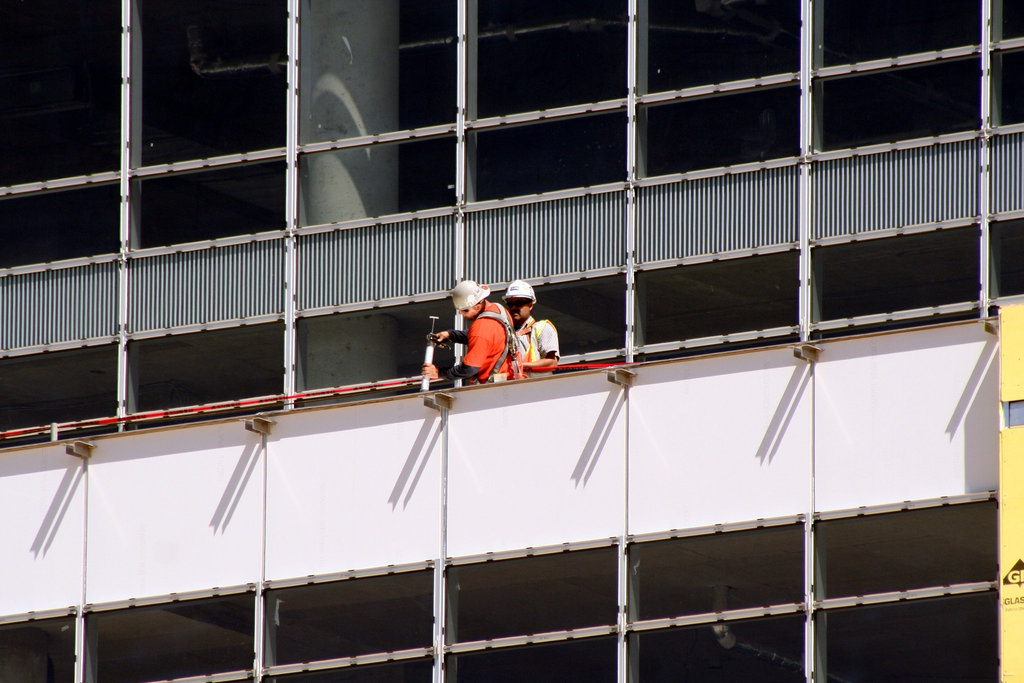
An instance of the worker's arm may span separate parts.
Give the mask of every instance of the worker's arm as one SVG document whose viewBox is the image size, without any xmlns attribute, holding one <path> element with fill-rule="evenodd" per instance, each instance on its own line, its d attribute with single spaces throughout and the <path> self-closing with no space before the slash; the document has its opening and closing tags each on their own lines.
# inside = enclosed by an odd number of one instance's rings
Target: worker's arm
<svg viewBox="0 0 1024 683">
<path fill-rule="evenodd" d="M 451 380 L 475 377 L 481 368 L 460 363 L 453 367 L 447 368 L 439 368 L 432 364 L 424 364 L 422 370 L 422 376 L 432 379 L 442 378 Z M 464 330 L 450 329 L 437 333 L 437 342 L 449 341 L 462 344 L 468 344 L 468 333 Z"/>
<path fill-rule="evenodd" d="M 532 371 L 552 371 L 558 366 L 558 357 L 556 351 L 551 351 L 545 357 L 532 362 L 523 362 L 523 370 Z"/>
</svg>

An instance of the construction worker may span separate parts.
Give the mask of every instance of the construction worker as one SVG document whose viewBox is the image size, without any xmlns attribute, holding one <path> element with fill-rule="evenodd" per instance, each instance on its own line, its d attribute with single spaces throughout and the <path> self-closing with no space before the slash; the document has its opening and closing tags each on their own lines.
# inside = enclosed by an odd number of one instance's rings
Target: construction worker
<svg viewBox="0 0 1024 683">
<path fill-rule="evenodd" d="M 536 320 L 531 316 L 536 300 L 536 295 L 531 285 L 522 280 L 515 280 L 509 286 L 504 295 L 504 300 L 512 318 L 523 359 L 522 369 L 528 377 L 550 373 L 558 364 L 560 354 L 557 330 L 550 320 Z"/>
<path fill-rule="evenodd" d="M 474 379 L 480 383 L 522 378 L 519 353 L 511 318 L 508 311 L 501 305 L 486 300 L 490 292 L 489 288 L 468 279 L 457 285 L 451 292 L 454 307 L 470 324 L 468 331 L 451 329 L 432 335 L 431 342 L 442 343 L 449 341 L 467 345 L 467 350 L 461 362 L 450 368 L 439 369 L 429 362 L 422 366 L 422 377 L 433 379 Z"/>
</svg>

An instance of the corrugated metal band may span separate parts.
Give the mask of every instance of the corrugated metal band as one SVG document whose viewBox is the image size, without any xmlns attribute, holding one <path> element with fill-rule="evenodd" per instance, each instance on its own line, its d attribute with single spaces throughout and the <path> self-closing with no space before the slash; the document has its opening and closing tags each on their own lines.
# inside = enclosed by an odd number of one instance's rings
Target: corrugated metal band
<svg viewBox="0 0 1024 683">
<path fill-rule="evenodd" d="M 696 179 L 671 184 L 639 188 L 637 202 L 638 227 L 637 232 L 638 262 L 642 263 L 796 242 L 798 238 L 797 205 L 799 172 L 796 165 L 739 174 Z"/>
<path fill-rule="evenodd" d="M 1024 210 L 1024 158 L 1024 134 L 996 136 L 991 139 L 991 212 L 1000 213 Z"/>
<path fill-rule="evenodd" d="M 0 345 L 4 349 L 53 344 L 108 336 L 117 334 L 117 262 L 108 262 L 25 274 L 0 278 Z"/>
<path fill-rule="evenodd" d="M 540 203 L 495 208 L 466 214 L 466 276 L 487 283 L 507 282 L 519 278 L 535 278 L 621 266 L 625 263 L 625 221 L 626 195 L 621 191 L 561 199 Z"/>
<path fill-rule="evenodd" d="M 971 217 L 977 214 L 978 163 L 977 141 L 966 141 L 825 161 L 812 166 L 813 212 L 812 239 L 818 239 Z"/>
<path fill-rule="evenodd" d="M 284 241 L 279 239 L 133 259 L 129 261 L 129 330 L 133 332 L 240 319 L 283 312 L 284 292 L 283 268 L 284 264 Z"/>
<path fill-rule="evenodd" d="M 447 289 L 453 285 L 456 215 L 446 216 L 305 235 L 298 237 L 298 309 L 303 310 L 388 299 Z"/>
</svg>

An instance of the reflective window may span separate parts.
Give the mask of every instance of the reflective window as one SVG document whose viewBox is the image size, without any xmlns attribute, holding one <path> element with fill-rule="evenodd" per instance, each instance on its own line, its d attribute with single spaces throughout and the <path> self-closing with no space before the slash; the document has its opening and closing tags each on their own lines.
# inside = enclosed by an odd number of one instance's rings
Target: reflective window
<svg viewBox="0 0 1024 683">
<path fill-rule="evenodd" d="M 812 249 L 816 320 L 827 320 L 929 307 L 976 300 L 979 295 L 978 228 L 960 229 L 901 236 Z"/>
<path fill-rule="evenodd" d="M 455 174 L 456 148 L 454 136 L 436 139 L 379 145 L 302 155 L 299 160 L 299 221 L 301 225 L 317 225 L 452 205 L 455 201 Z"/>
<path fill-rule="evenodd" d="M 663 618 L 789 603 L 803 602 L 804 540 L 803 525 L 786 526 L 634 544 L 629 547 L 631 620 Z"/>
<path fill-rule="evenodd" d="M 617 553 L 614 547 L 449 567 L 447 574 L 450 606 L 446 629 L 447 641 L 451 643 L 615 624 L 617 609 Z"/>
<path fill-rule="evenodd" d="M 789 252 L 638 272 L 636 278 L 638 309 L 638 344 L 649 344 L 722 335 L 738 332 L 797 325 L 799 282 L 797 253 Z"/>
<path fill-rule="evenodd" d="M 1001 15 L 1002 21 L 996 25 L 996 30 L 1001 32 L 996 35 L 1001 39 L 1009 39 L 1024 36 L 1024 7 L 1017 0 L 993 0 L 993 16 L 997 19 Z"/>
<path fill-rule="evenodd" d="M 533 287 L 538 300 L 533 313 L 540 319 L 550 319 L 558 330 L 561 356 L 623 348 L 625 343 L 625 280 L 621 277 L 608 277 Z"/>
<path fill-rule="evenodd" d="M 133 200 L 139 223 L 133 243 L 136 248 L 142 248 L 184 243 L 242 234 L 248 234 L 285 228 L 285 162 L 275 162 L 267 164 L 255 164 L 190 173 L 158 175 L 134 181 Z"/>
<path fill-rule="evenodd" d="M 471 3 L 477 7 L 475 34 L 470 36 L 470 118 L 485 117 L 626 97 L 627 4 L 625 0 L 484 0 Z"/>
<path fill-rule="evenodd" d="M 430 683 L 433 679 L 433 659 L 418 659 L 380 665 L 350 667 L 335 670 L 284 676 L 266 677 L 262 679 L 268 683 Z"/>
<path fill-rule="evenodd" d="M 0 674 L 6 680 L 30 683 L 69 683 L 74 680 L 75 646 L 75 618 L 60 618 L 0 626 Z"/>
<path fill-rule="evenodd" d="M 672 90 L 694 86 L 760 77 L 771 74 L 796 72 L 799 68 L 800 2 L 793 0 L 760 0 L 755 3 L 724 2 L 717 0 L 682 2 L 675 0 L 648 0 L 649 10 L 647 48 L 647 87 L 641 91 L 652 92 Z"/>
<path fill-rule="evenodd" d="M 273 395 L 282 393 L 284 367 L 283 354 L 284 324 L 269 324 L 133 341 L 129 343 L 130 381 L 136 396 L 128 408 L 132 412 L 196 405 L 249 397 Z"/>
<path fill-rule="evenodd" d="M 976 129 L 979 125 L 979 65 L 976 57 L 968 59 L 945 61 L 928 65 L 887 70 L 863 75 L 829 79 L 817 83 L 820 127 L 816 130 L 819 149 L 826 150 L 932 136 L 959 131 Z"/>
<path fill-rule="evenodd" d="M 526 680 L 535 683 L 613 683 L 617 680 L 616 671 L 616 639 L 604 637 L 579 640 L 536 646 L 487 650 L 447 657 L 446 666 L 449 675 L 447 680 L 459 683 L 521 683 Z"/>
<path fill-rule="evenodd" d="M 633 680 L 641 682 L 674 681 L 742 681 L 746 683 L 799 683 L 804 681 L 804 618 L 803 614 L 791 616 L 633 633 L 629 642 Z"/>
<path fill-rule="evenodd" d="M 486 129 L 469 135 L 469 141 L 475 151 L 475 160 L 469 161 L 472 172 L 470 199 L 478 201 L 531 194 L 575 187 L 581 187 L 626 180 L 625 155 L 626 121 L 622 113 L 611 113 L 494 129 Z"/>
<path fill-rule="evenodd" d="M 392 378 L 419 376 L 427 334 L 431 325 L 430 315 L 437 316 L 436 330 L 454 327 L 454 311 L 450 299 L 343 314 L 300 318 L 297 324 L 298 352 L 297 374 L 298 388 L 302 391 L 328 387 L 337 387 Z M 436 359 L 443 364 L 448 361 L 445 351 L 437 350 Z"/>
<path fill-rule="evenodd" d="M 301 7 L 300 134 L 302 143 L 357 137 L 454 121 L 456 112 L 456 4 L 454 0 L 407 0 L 388 2 L 333 0 L 327 2 L 303 0 Z"/>
<path fill-rule="evenodd" d="M 254 653 L 254 596 L 250 594 L 222 598 L 188 601 L 150 607 L 139 607 L 121 611 L 90 613 L 86 619 L 87 639 L 91 646 L 86 655 L 86 667 L 95 674 L 91 680 L 107 683 L 137 683 L 252 669 Z"/>
<path fill-rule="evenodd" d="M 4 240 L 4 248 L 0 254 L 0 268 L 104 254 L 115 253 L 119 251 L 120 193 L 116 183 L 80 189 L 11 197 L 0 201 L 0 224 Z"/>
<path fill-rule="evenodd" d="M 55 422 L 68 422 L 93 418 L 115 416 L 117 407 L 117 348 L 112 345 L 106 346 L 0 359 L 0 429 L 45 425 Z"/>
<path fill-rule="evenodd" d="M 978 44 L 980 35 L 980 2 L 968 0 L 902 0 L 895 2 L 888 0 L 830 0 L 815 9 L 823 14 L 822 36 L 818 38 L 817 46 L 822 52 L 821 65 L 827 66 Z"/>
<path fill-rule="evenodd" d="M 420 571 L 267 591 L 267 665 L 290 664 L 431 646 L 433 633 L 433 571 Z"/>
<path fill-rule="evenodd" d="M 799 155 L 799 89 L 794 87 L 755 90 L 709 98 L 694 99 L 642 108 L 640 120 L 646 122 L 646 139 L 643 175 L 654 176 L 720 166 Z"/>
<path fill-rule="evenodd" d="M 819 656 L 824 655 L 824 661 L 819 664 L 822 680 L 851 681 L 961 681 L 979 683 L 998 680 L 998 609 L 996 592 L 973 595 L 911 601 L 819 613 L 817 617 Z"/>
<path fill-rule="evenodd" d="M 0 186 L 105 171 L 116 171 L 120 165 L 121 2 L 114 0 L 68 3 L 62 0 L 34 0 L 30 2 L 5 3 L 0 26 L 0 122 Z"/>
<path fill-rule="evenodd" d="M 1024 122 L 1024 50 L 1010 52 L 996 53 L 993 57 L 994 67 L 993 71 L 997 76 L 998 80 L 996 84 L 994 114 L 998 117 L 996 125 L 1008 125 Z"/>
<path fill-rule="evenodd" d="M 991 261 L 993 272 L 991 296 L 1009 296 L 1024 293 L 1024 220 L 994 222 L 990 223 Z"/>
<path fill-rule="evenodd" d="M 818 553 L 816 587 L 819 598 L 851 596 L 952 584 L 995 580 L 997 572 L 996 508 L 994 502 L 944 507 L 825 521 L 817 523 Z"/>
<path fill-rule="evenodd" d="M 286 58 L 287 1 L 283 0 L 177 0 L 173 2 L 141 2 L 141 33 L 135 37 L 142 47 L 141 95 L 142 99 L 141 143 L 134 148 L 142 153 L 132 161 L 146 165 L 285 146 Z"/>
</svg>

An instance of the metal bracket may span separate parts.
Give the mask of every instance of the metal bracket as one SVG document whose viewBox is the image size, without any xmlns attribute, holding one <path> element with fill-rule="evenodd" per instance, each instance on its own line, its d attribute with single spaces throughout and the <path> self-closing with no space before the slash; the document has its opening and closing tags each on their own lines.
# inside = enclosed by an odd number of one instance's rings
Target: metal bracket
<svg viewBox="0 0 1024 683">
<path fill-rule="evenodd" d="M 66 454 L 86 460 L 91 457 L 95 444 L 89 441 L 77 440 L 64 445 Z"/>
<path fill-rule="evenodd" d="M 262 416 L 257 416 L 250 419 L 244 420 L 244 428 L 248 431 L 260 434 L 265 436 L 269 436 L 273 425 L 277 422 Z"/>
<path fill-rule="evenodd" d="M 796 358 L 812 363 L 817 362 L 822 351 L 821 347 L 816 346 L 812 344 L 800 344 L 792 347 L 793 355 Z"/>
<path fill-rule="evenodd" d="M 984 328 L 985 332 L 993 335 L 998 336 L 999 332 L 999 325 L 997 320 L 984 320 Z"/>
<path fill-rule="evenodd" d="M 439 411 L 452 409 L 455 397 L 449 394 L 439 392 L 426 395 L 423 398 L 423 404 L 427 407 Z"/>
<path fill-rule="evenodd" d="M 616 368 L 611 370 L 606 371 L 606 378 L 608 381 L 626 388 L 631 387 L 637 375 L 636 372 L 622 368 Z"/>
</svg>

